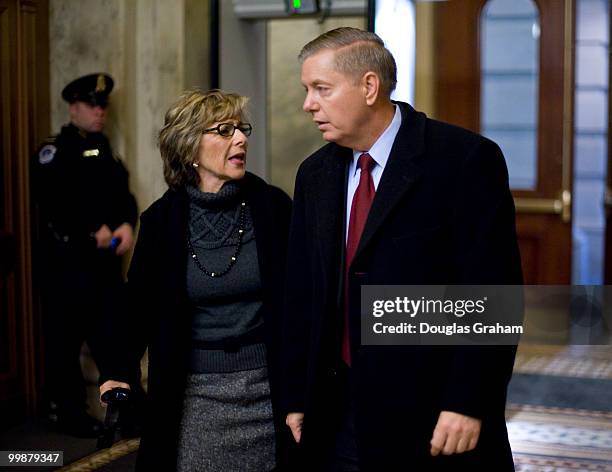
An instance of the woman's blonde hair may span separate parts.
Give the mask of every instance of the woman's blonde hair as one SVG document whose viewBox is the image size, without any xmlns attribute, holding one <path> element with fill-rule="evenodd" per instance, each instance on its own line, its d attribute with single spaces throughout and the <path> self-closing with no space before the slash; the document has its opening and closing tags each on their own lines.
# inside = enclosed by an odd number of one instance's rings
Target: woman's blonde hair
<svg viewBox="0 0 612 472">
<path fill-rule="evenodd" d="M 217 88 L 206 92 L 198 90 L 191 90 L 183 93 L 165 114 L 164 124 L 159 133 L 158 142 L 163 163 L 164 177 L 166 182 L 170 188 L 175 190 L 189 184 L 197 186 L 199 182 L 199 177 L 192 164 L 196 161 L 203 132 L 214 123 L 226 120 L 237 119 L 241 121 L 246 117 L 246 105 L 249 98 L 233 93 L 225 92 Z"/>
</svg>

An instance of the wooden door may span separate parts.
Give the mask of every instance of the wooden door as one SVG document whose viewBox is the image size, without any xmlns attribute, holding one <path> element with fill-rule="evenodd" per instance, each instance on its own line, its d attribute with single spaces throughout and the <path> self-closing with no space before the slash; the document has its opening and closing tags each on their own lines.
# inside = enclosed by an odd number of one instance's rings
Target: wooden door
<svg viewBox="0 0 612 472">
<path fill-rule="evenodd" d="M 532 1 L 537 20 L 538 50 L 538 71 L 535 115 L 537 119 L 534 144 L 535 152 L 533 185 L 529 188 L 512 188 L 517 210 L 517 230 L 526 284 L 569 284 L 571 279 L 571 207 L 573 128 L 573 88 L 574 0 L 515 0 L 503 2 L 506 9 Z M 487 6 L 487 0 L 452 0 L 435 5 L 435 87 L 436 116 L 440 119 L 484 134 L 481 112 L 483 11 Z M 506 54 L 521 54 L 512 41 L 508 41 L 506 50 L 499 55 L 502 61 Z"/>
<path fill-rule="evenodd" d="M 29 179 L 29 162 L 38 142 L 49 132 L 48 0 L 0 0 L 0 186 L 0 417 L 4 426 L 34 412 L 37 400 L 38 368 L 37 326 L 32 293 Z"/>
</svg>

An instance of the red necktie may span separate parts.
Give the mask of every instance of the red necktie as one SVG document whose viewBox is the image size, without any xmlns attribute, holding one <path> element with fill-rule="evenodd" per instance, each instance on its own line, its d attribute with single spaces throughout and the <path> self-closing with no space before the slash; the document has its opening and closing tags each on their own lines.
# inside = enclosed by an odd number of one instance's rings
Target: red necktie
<svg viewBox="0 0 612 472">
<path fill-rule="evenodd" d="M 346 250 L 345 273 L 344 333 L 343 337 L 342 354 L 342 358 L 347 365 L 351 366 L 351 360 L 349 330 L 349 315 L 348 298 L 349 290 L 348 286 L 349 276 L 349 269 L 359 244 L 360 239 L 375 195 L 375 189 L 373 180 L 371 175 L 371 171 L 376 163 L 368 153 L 362 153 L 359 158 L 357 164 L 360 170 L 360 178 L 358 186 L 353 197 L 350 216 Z"/>
</svg>

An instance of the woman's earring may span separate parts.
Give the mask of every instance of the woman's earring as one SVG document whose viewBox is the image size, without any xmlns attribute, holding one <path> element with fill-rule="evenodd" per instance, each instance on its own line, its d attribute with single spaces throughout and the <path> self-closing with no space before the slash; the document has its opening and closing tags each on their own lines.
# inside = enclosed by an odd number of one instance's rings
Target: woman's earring
<svg viewBox="0 0 612 472">
<path fill-rule="evenodd" d="M 196 168 L 200 166 L 199 165 L 197 162 L 195 162 L 191 165 Z"/>
</svg>

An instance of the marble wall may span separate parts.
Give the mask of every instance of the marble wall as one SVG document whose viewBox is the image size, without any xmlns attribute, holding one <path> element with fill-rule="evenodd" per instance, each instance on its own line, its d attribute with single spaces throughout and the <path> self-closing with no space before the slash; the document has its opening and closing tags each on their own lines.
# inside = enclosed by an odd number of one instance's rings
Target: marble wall
<svg viewBox="0 0 612 472">
<path fill-rule="evenodd" d="M 49 6 L 50 91 L 51 115 L 51 128 L 53 133 L 58 132 L 62 125 L 68 121 L 68 105 L 61 99 L 61 91 L 68 82 L 84 74 L 98 72 L 108 72 L 115 80 L 115 88 L 111 97 L 113 103 L 109 110 L 109 123 L 107 131 L 109 135 L 117 136 L 117 103 L 120 103 L 126 86 L 121 79 L 124 74 L 124 55 L 122 25 L 124 10 L 121 0 L 50 0 Z"/>
<path fill-rule="evenodd" d="M 313 18 L 283 19 L 268 21 L 268 105 L 269 111 L 268 124 L 270 136 L 269 143 L 269 159 L 270 181 L 292 195 L 297 169 L 301 161 L 324 144 L 321 134 L 313 123 L 311 116 L 301 109 L 305 95 L 300 79 L 301 69 L 297 56 L 304 45 L 322 33 L 341 26 L 365 28 L 367 23 L 364 17 L 327 18 L 322 24 Z"/>
<path fill-rule="evenodd" d="M 64 85 L 74 78 L 89 73 L 103 71 L 110 73 L 115 80 L 115 88 L 112 94 L 106 131 L 115 149 L 122 157 L 131 174 L 130 182 L 142 211 L 167 188 L 163 180 L 161 161 L 156 144 L 156 137 L 166 110 L 184 89 L 193 87 L 208 88 L 208 0 L 177 0 L 170 2 L 163 0 L 50 0 L 50 38 L 51 115 L 52 131 L 57 132 L 68 119 L 67 104 L 61 100 L 61 91 Z"/>
</svg>

